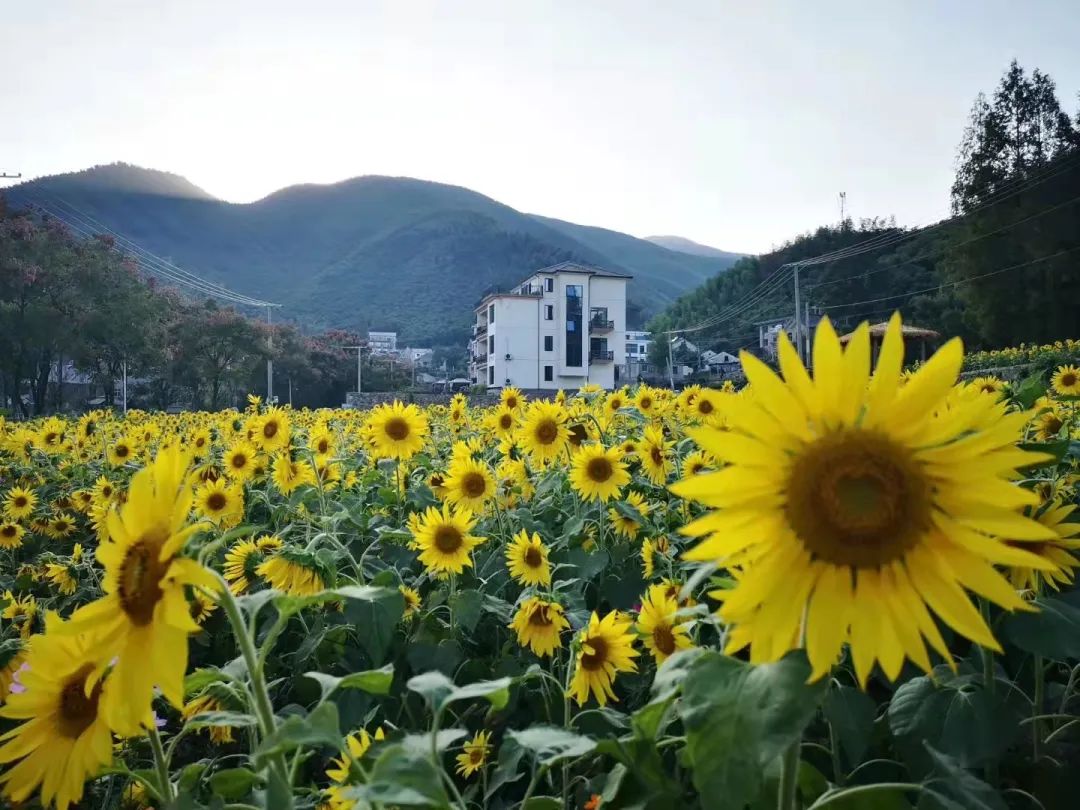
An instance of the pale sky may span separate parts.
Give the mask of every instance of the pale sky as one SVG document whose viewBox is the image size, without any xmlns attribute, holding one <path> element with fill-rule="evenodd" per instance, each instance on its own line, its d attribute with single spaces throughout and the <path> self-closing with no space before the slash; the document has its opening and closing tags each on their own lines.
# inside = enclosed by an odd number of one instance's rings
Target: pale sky
<svg viewBox="0 0 1080 810">
<path fill-rule="evenodd" d="M 204 0 L 4 0 L 0 7 L 0 167 L 32 178 L 119 160 L 178 173 L 220 198 L 244 203 L 294 183 L 336 181 L 363 174 L 403 175 L 466 186 L 521 210 L 639 235 L 676 234 L 729 250 L 757 252 L 838 217 L 837 192 L 845 190 L 852 216 L 895 215 L 902 225 L 924 224 L 946 215 L 956 149 L 969 108 L 979 89 L 991 91 L 1011 58 L 1050 73 L 1071 116 L 1080 108 L 1080 7 L 1075 0 L 974 0 L 869 2 L 560 0 L 526 1 Z"/>
</svg>

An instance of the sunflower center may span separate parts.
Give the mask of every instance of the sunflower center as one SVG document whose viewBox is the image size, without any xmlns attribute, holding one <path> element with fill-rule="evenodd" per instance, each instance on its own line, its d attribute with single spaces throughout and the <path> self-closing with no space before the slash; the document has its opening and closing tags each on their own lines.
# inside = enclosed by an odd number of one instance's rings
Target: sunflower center
<svg viewBox="0 0 1080 810">
<path fill-rule="evenodd" d="M 273 439 L 276 435 L 279 429 L 278 422 L 271 420 L 264 423 L 262 430 L 263 436 L 267 439 Z"/>
<path fill-rule="evenodd" d="M 13 524 L 6 524 L 0 529 L 0 533 L 6 538 L 12 538 L 16 536 L 17 530 L 16 526 Z"/>
<path fill-rule="evenodd" d="M 541 551 L 534 546 L 530 545 L 526 551 L 523 558 L 526 565 L 531 568 L 538 568 L 542 566 L 543 562 L 543 557 Z"/>
<path fill-rule="evenodd" d="M 461 533 L 456 527 L 445 525 L 440 527 L 436 530 L 434 541 L 436 548 L 441 552 L 445 554 L 452 554 L 458 551 L 461 547 L 463 543 L 463 538 Z"/>
<path fill-rule="evenodd" d="M 431 476 L 430 480 L 430 484 L 434 487 L 440 487 L 444 484 L 444 479 L 442 475 L 436 473 Z"/>
<path fill-rule="evenodd" d="M 1063 423 L 1061 419 L 1056 416 L 1049 416 L 1044 423 L 1044 429 L 1047 435 L 1056 435 L 1061 430 Z"/>
<path fill-rule="evenodd" d="M 462 489 L 467 496 L 471 498 L 478 498 L 484 495 L 487 489 L 485 477 L 480 473 L 474 471 L 466 474 L 462 480 Z"/>
<path fill-rule="evenodd" d="M 613 398 L 610 402 L 610 408 L 617 411 L 622 408 L 622 403 L 621 399 L 617 398 Z"/>
<path fill-rule="evenodd" d="M 931 484 L 909 452 L 883 435 L 863 430 L 844 430 L 829 434 L 812 444 L 793 466 L 788 483 L 787 518 L 796 535 L 813 555 L 832 564 L 860 568 L 874 568 L 900 558 L 917 545 L 921 536 L 929 527 L 932 498 Z"/>
<path fill-rule="evenodd" d="M 386 422 L 384 430 L 387 436 L 395 441 L 401 441 L 408 437 L 410 431 L 408 423 L 403 418 L 395 417 L 390 419 Z"/>
<path fill-rule="evenodd" d="M 540 606 L 533 610 L 529 618 L 529 625 L 536 627 L 550 627 L 553 623 L 549 615 L 549 608 L 546 606 Z"/>
<path fill-rule="evenodd" d="M 650 397 L 642 397 L 639 403 L 639 407 L 643 410 L 651 409 L 652 401 Z"/>
<path fill-rule="evenodd" d="M 215 512 L 220 511 L 227 505 L 227 498 L 224 493 L 216 491 L 208 496 L 206 503 L 208 509 Z"/>
<path fill-rule="evenodd" d="M 591 637 L 584 643 L 593 650 L 590 652 L 584 652 L 581 657 L 580 664 L 582 668 L 588 671 L 594 671 L 602 668 L 607 659 L 608 651 L 608 643 L 603 637 Z"/>
<path fill-rule="evenodd" d="M 323 439 L 318 442 L 317 446 L 317 450 L 319 454 L 326 454 L 329 449 L 329 443 L 327 439 Z"/>
<path fill-rule="evenodd" d="M 122 458 L 127 456 L 129 452 L 129 448 L 125 445 L 117 445 L 115 452 L 117 456 Z"/>
<path fill-rule="evenodd" d="M 659 466 L 663 461 L 663 456 L 659 447 L 653 446 L 650 451 L 650 455 L 653 463 Z"/>
<path fill-rule="evenodd" d="M 575 446 L 580 446 L 588 437 L 587 431 L 583 425 L 579 424 L 570 425 L 569 432 L 569 441 Z"/>
<path fill-rule="evenodd" d="M 513 423 L 513 417 L 509 414 L 503 414 L 500 418 L 499 423 L 500 427 L 505 430 L 510 428 Z"/>
<path fill-rule="evenodd" d="M 477 765 L 481 764 L 484 760 L 485 752 L 483 748 L 475 748 L 469 751 L 469 758 L 471 763 Z"/>
<path fill-rule="evenodd" d="M 24 508 L 27 506 L 28 500 L 25 496 L 19 495 L 14 500 L 14 504 L 16 508 Z"/>
<path fill-rule="evenodd" d="M 703 399 L 698 402 L 698 409 L 699 413 L 706 415 L 710 414 L 714 409 L 712 402 L 707 399 Z"/>
<path fill-rule="evenodd" d="M 234 469 L 243 469 L 247 464 L 248 459 L 244 453 L 237 453 L 232 456 L 230 461 L 231 465 Z"/>
<path fill-rule="evenodd" d="M 654 628 L 653 633 L 653 641 L 657 649 L 662 653 L 666 655 L 670 655 L 674 653 L 676 648 L 676 644 L 674 635 L 670 627 L 665 624 L 661 624 Z"/>
<path fill-rule="evenodd" d="M 547 419 L 542 421 L 536 426 L 534 434 L 537 441 L 542 445 L 552 444 L 558 438 L 558 426 L 553 420 Z"/>
<path fill-rule="evenodd" d="M 587 464 L 586 471 L 590 480 L 597 483 L 603 483 L 612 477 L 614 470 L 612 465 L 609 459 L 603 456 L 599 456 L 589 460 Z"/>
<path fill-rule="evenodd" d="M 120 568 L 117 589 L 121 607 L 136 626 L 145 626 L 152 621 L 155 607 L 163 595 L 160 584 L 169 564 L 159 561 L 160 550 L 167 536 L 164 528 L 156 528 L 145 534 L 128 549 Z"/>
<path fill-rule="evenodd" d="M 87 663 L 69 678 L 61 690 L 59 699 L 58 726 L 60 732 L 65 738 L 76 739 L 93 724 L 97 716 L 98 705 L 102 689 L 102 683 L 99 679 L 87 697 L 85 687 L 86 679 L 93 671 L 94 667 L 92 663 Z"/>
<path fill-rule="evenodd" d="M 1071 372 L 1065 372 L 1061 377 L 1061 382 L 1062 386 L 1067 387 L 1071 387 L 1077 383 L 1077 375 Z"/>
<path fill-rule="evenodd" d="M 506 406 L 512 410 L 517 408 L 518 404 L 518 399 L 514 396 L 508 396 L 505 401 Z"/>
</svg>

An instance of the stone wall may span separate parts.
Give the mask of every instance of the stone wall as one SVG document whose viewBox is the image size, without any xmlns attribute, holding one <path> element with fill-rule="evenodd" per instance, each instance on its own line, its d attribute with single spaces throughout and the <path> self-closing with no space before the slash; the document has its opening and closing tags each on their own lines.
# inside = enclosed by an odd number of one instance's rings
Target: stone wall
<svg viewBox="0 0 1080 810">
<path fill-rule="evenodd" d="M 396 400 L 405 403 L 414 403 L 422 407 L 433 405 L 448 405 L 452 397 L 450 393 L 374 392 L 347 392 L 345 407 L 366 410 L 381 404 L 391 403 Z M 482 407 L 499 402 L 499 391 L 491 393 L 467 395 L 469 404 L 476 407 Z"/>
</svg>

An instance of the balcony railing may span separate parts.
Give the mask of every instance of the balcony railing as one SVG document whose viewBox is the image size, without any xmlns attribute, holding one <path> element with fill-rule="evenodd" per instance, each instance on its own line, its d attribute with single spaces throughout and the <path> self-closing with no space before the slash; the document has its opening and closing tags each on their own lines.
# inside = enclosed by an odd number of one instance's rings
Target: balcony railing
<svg viewBox="0 0 1080 810">
<path fill-rule="evenodd" d="M 613 321 L 606 318 L 595 318 L 590 319 L 589 326 L 591 332 L 605 332 L 613 330 L 615 325 Z"/>
<path fill-rule="evenodd" d="M 614 350 L 590 350 L 589 357 L 590 362 L 595 362 L 599 363 L 608 362 L 613 362 L 614 356 Z"/>
<path fill-rule="evenodd" d="M 488 326 L 487 321 L 479 323 L 473 325 L 473 336 L 475 337 L 481 334 L 486 333 Z"/>
</svg>

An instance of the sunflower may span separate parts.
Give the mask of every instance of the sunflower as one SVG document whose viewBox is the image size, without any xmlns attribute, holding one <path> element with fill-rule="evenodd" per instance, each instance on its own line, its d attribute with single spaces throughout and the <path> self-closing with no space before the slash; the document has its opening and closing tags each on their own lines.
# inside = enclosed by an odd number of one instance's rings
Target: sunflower
<svg viewBox="0 0 1080 810">
<path fill-rule="evenodd" d="M 114 467 L 118 467 L 133 461 L 137 459 L 137 446 L 133 439 L 125 436 L 121 436 L 108 445 L 106 452 L 107 459 L 110 465 Z"/>
<path fill-rule="evenodd" d="M 473 738 L 463 744 L 463 750 L 456 758 L 457 765 L 456 773 L 465 777 L 469 777 L 483 767 L 487 760 L 490 750 L 490 732 L 480 731 L 475 734 Z"/>
<path fill-rule="evenodd" d="M 211 695 L 204 694 L 186 701 L 181 709 L 181 716 L 185 723 L 195 718 L 199 715 L 224 711 L 228 708 L 220 701 Z M 228 726 L 208 726 L 207 730 L 212 743 L 220 745 L 230 743 L 234 740 L 232 728 Z"/>
<path fill-rule="evenodd" d="M 526 398 L 517 387 L 509 386 L 502 389 L 500 396 L 500 402 L 502 406 L 512 411 L 516 411 L 520 409 L 524 406 Z"/>
<path fill-rule="evenodd" d="M 273 454 L 289 446 L 291 435 L 291 420 L 287 411 L 276 407 L 270 407 L 262 414 L 255 417 L 251 420 L 251 433 L 250 440 L 256 447 L 268 454 Z"/>
<path fill-rule="evenodd" d="M 642 524 L 638 519 L 631 515 L 612 507 L 608 509 L 608 514 L 617 534 L 621 535 L 629 539 L 636 538 Z M 642 518 L 646 517 L 652 509 L 644 497 L 638 492 L 631 492 L 626 495 L 623 502 L 634 509 Z"/>
<path fill-rule="evenodd" d="M 536 491 L 529 477 L 528 470 L 523 459 L 504 458 L 497 468 L 496 473 L 498 484 L 497 502 L 499 506 L 506 508 L 514 506 L 523 501 L 528 501 Z"/>
<path fill-rule="evenodd" d="M 25 533 L 25 529 L 19 524 L 11 521 L 0 523 L 0 548 L 11 549 L 19 548 L 22 544 Z"/>
<path fill-rule="evenodd" d="M 655 574 L 655 560 L 656 546 L 651 539 L 646 538 L 643 542 L 641 552 L 644 579 L 651 579 Z"/>
<path fill-rule="evenodd" d="M 505 406 L 500 406 L 486 419 L 487 425 L 496 437 L 500 438 L 511 436 L 514 432 L 517 426 L 517 417 L 516 412 Z"/>
<path fill-rule="evenodd" d="M 223 456 L 223 465 L 226 476 L 241 482 L 250 480 L 254 475 L 254 462 L 257 451 L 253 445 L 247 442 L 239 442 L 228 449 Z"/>
<path fill-rule="evenodd" d="M 551 571 L 548 559 L 548 549 L 543 543 L 539 535 L 534 532 L 531 536 L 523 529 L 516 534 L 506 550 L 507 564 L 511 577 L 521 585 L 541 585 L 549 588 L 551 584 Z"/>
<path fill-rule="evenodd" d="M 26 660 L 25 646 L 18 646 L 5 651 L 7 657 L 0 669 L 0 704 L 5 703 L 14 686 L 16 693 L 25 688 L 20 683 L 20 672 Z"/>
<path fill-rule="evenodd" d="M 203 458 L 212 445 L 212 437 L 209 428 L 204 427 L 197 430 L 188 438 L 186 444 L 190 449 L 194 458 Z M 149 441 L 148 437 L 143 440 Z"/>
<path fill-rule="evenodd" d="M 236 543 L 226 552 L 223 570 L 224 577 L 229 584 L 230 591 L 237 595 L 246 593 L 257 576 L 256 570 L 264 560 L 267 553 L 276 551 L 282 547 L 282 541 L 278 538 L 264 535 L 254 540 L 244 540 Z"/>
<path fill-rule="evenodd" d="M 637 453 L 646 475 L 654 484 L 662 486 L 666 481 L 671 468 L 671 463 L 668 453 L 670 443 L 665 440 L 662 428 L 651 426 L 644 429 L 641 440 L 637 444 Z"/>
<path fill-rule="evenodd" d="M 629 483 L 630 477 L 625 465 L 621 460 L 621 454 L 618 448 L 605 449 L 601 444 L 591 444 L 584 447 L 574 456 L 569 477 L 572 486 L 582 499 L 589 500 L 607 501 L 618 496 L 621 489 Z"/>
<path fill-rule="evenodd" d="M 422 604 L 422 599 L 418 591 L 402 584 L 398 586 L 404 600 L 404 609 L 403 618 L 408 618 L 415 614 L 420 608 Z"/>
<path fill-rule="evenodd" d="M 308 438 L 308 447 L 315 456 L 320 457 L 327 458 L 334 455 L 336 449 L 333 434 L 324 426 L 318 426 L 311 431 Z"/>
<path fill-rule="evenodd" d="M 218 608 L 218 603 L 201 592 L 195 591 L 191 596 L 188 605 L 188 611 L 191 618 L 201 627 L 206 621 Z"/>
<path fill-rule="evenodd" d="M 186 525 L 193 499 L 186 481 L 189 457 L 174 446 L 159 452 L 153 462 L 133 475 L 126 504 L 108 515 L 110 542 L 98 546 L 97 559 L 104 566 L 103 597 L 77 610 L 65 625 L 69 633 L 87 632 L 99 661 L 117 660 L 110 676 L 115 684 L 112 700 L 106 701 L 105 710 L 112 728 L 122 734 L 135 734 L 147 714 L 156 685 L 168 701 L 178 708 L 183 704 L 183 681 L 188 659 L 187 636 L 200 628 L 189 617 L 186 588 L 199 587 L 216 590 L 218 580 L 194 560 L 178 556 L 190 536 L 201 528 L 201 524 Z"/>
<path fill-rule="evenodd" d="M 653 416 L 657 414 L 657 408 L 658 400 L 656 391 L 649 386 L 643 385 L 639 387 L 634 399 L 634 404 L 640 413 L 646 416 Z"/>
<path fill-rule="evenodd" d="M 1080 523 L 1066 521 L 1076 508 L 1075 504 L 1053 505 L 1036 516 L 1038 521 L 1052 530 L 1055 536 L 1051 539 L 1040 541 L 1006 541 L 1010 545 L 1035 555 L 1043 561 L 1044 565 L 1038 568 L 1027 566 L 1014 566 L 1009 569 L 1009 579 L 1015 589 L 1031 591 L 1038 595 L 1041 581 L 1054 590 L 1073 581 L 1073 570 L 1080 567 L 1080 561 L 1075 554 L 1080 548 Z"/>
<path fill-rule="evenodd" d="M 332 759 L 330 768 L 325 771 L 327 777 L 337 784 L 344 784 L 350 779 L 353 763 L 361 760 L 370 749 L 373 743 L 385 740 L 385 734 L 381 726 L 376 731 L 373 737 L 364 729 L 345 736 L 345 747 L 340 758 Z"/>
<path fill-rule="evenodd" d="M 564 453 L 568 445 L 569 433 L 567 426 L 568 415 L 562 406 L 544 401 L 534 401 L 529 407 L 518 433 L 518 442 L 532 458 L 541 462 L 549 461 Z"/>
<path fill-rule="evenodd" d="M 657 664 L 662 663 L 675 652 L 692 646 L 687 622 L 678 618 L 679 603 L 667 593 L 667 588 L 663 585 L 652 585 L 642 600 L 636 627 L 646 647 L 652 654 Z"/>
<path fill-rule="evenodd" d="M 1054 391 L 1060 395 L 1065 396 L 1075 396 L 1080 395 L 1080 367 L 1072 365 L 1062 365 L 1056 369 L 1052 377 L 1051 382 Z"/>
<path fill-rule="evenodd" d="M 116 682 L 115 674 L 104 679 L 91 658 L 93 642 L 85 637 L 57 632 L 62 623 L 53 618 L 46 634 L 35 638 L 27 654 L 25 668 L 19 673 L 23 691 L 8 695 L 0 715 L 6 719 L 25 721 L 0 737 L 0 763 L 14 763 L 0 777 L 3 793 L 12 803 L 21 804 L 40 786 L 42 804 L 64 810 L 82 798 L 84 782 L 112 763 L 111 733 L 103 709 Z"/>
<path fill-rule="evenodd" d="M 315 470 L 306 462 L 293 461 L 289 452 L 283 452 L 274 458 L 272 470 L 272 477 L 275 485 L 283 495 L 289 495 L 302 486 L 315 486 L 318 482 Z"/>
<path fill-rule="evenodd" d="M 31 595 L 27 595 L 20 598 L 15 596 L 10 589 L 3 593 L 3 599 L 8 603 L 1 613 L 0 617 L 11 621 L 18 630 L 22 639 L 30 638 L 33 628 L 34 620 L 38 612 L 36 599 Z"/>
<path fill-rule="evenodd" d="M 1056 408 L 1051 408 L 1039 414 L 1034 421 L 1036 435 L 1039 440 L 1046 442 L 1055 440 L 1059 435 L 1066 424 L 1066 420 L 1062 413 Z"/>
<path fill-rule="evenodd" d="M 428 432 L 428 421 L 423 412 L 414 404 L 404 405 L 398 400 L 391 405 L 383 404 L 372 410 L 368 423 L 375 457 L 407 460 L 421 450 Z"/>
<path fill-rule="evenodd" d="M 475 512 L 482 512 L 486 504 L 494 498 L 496 493 L 496 481 L 490 469 L 485 463 L 476 461 L 471 458 L 460 458 L 451 464 L 444 482 L 446 493 L 446 500 L 453 505 Z"/>
<path fill-rule="evenodd" d="M 54 539 L 62 539 L 68 536 L 74 532 L 76 528 L 75 520 L 70 516 L 62 513 L 56 515 L 48 520 L 44 526 L 44 533 L 48 536 Z"/>
<path fill-rule="evenodd" d="M 326 588 L 326 583 L 332 579 L 329 572 L 313 554 L 289 547 L 282 547 L 274 555 L 269 557 L 257 566 L 256 574 L 267 581 L 271 587 L 293 596 L 306 596 L 318 593 Z"/>
<path fill-rule="evenodd" d="M 45 576 L 57 589 L 62 595 L 71 595 L 77 590 L 78 582 L 72 574 L 71 568 L 68 565 L 59 563 L 48 563 L 45 567 Z"/>
<path fill-rule="evenodd" d="M 116 489 L 113 483 L 102 474 L 95 482 L 93 489 L 93 495 L 96 503 L 111 503 L 116 495 Z"/>
<path fill-rule="evenodd" d="M 969 383 L 970 387 L 980 392 L 992 395 L 996 397 L 1000 395 L 1004 391 L 1005 383 L 999 378 L 992 376 L 982 376 L 974 379 Z"/>
<path fill-rule="evenodd" d="M 38 500 L 36 494 L 32 489 L 21 487 L 13 487 L 5 495 L 3 507 L 4 515 L 13 520 L 21 520 L 30 516 L 37 504 Z"/>
<path fill-rule="evenodd" d="M 484 538 L 474 536 L 470 534 L 475 522 L 471 513 L 466 510 L 453 509 L 445 503 L 440 511 L 430 506 L 418 520 L 414 534 L 415 544 L 420 552 L 419 559 L 429 571 L 461 573 L 465 567 L 472 567 L 470 553 L 474 548 L 484 542 Z"/>
<path fill-rule="evenodd" d="M 427 485 L 435 496 L 440 499 L 445 499 L 447 492 L 445 485 L 446 476 L 442 473 L 437 471 L 432 473 L 428 476 Z"/>
<path fill-rule="evenodd" d="M 959 339 L 948 342 L 901 387 L 899 380 L 904 353 L 899 314 L 889 322 L 874 375 L 870 377 L 870 344 L 867 324 L 859 326 L 845 351 L 827 318 L 818 327 L 813 351 L 815 376 L 812 380 L 783 333 L 778 344 L 782 379 L 745 351 L 741 362 L 755 394 L 728 410 L 730 433 L 704 427 L 689 432 L 699 445 L 729 466 L 673 484 L 672 491 L 716 509 L 682 529 L 687 534 L 706 538 L 686 557 L 746 566 L 718 612 L 730 626 L 728 653 L 750 646 L 751 662 L 773 661 L 805 642 L 815 680 L 829 671 L 847 640 L 860 684 L 864 684 L 877 660 L 888 678 L 896 679 L 906 656 L 927 672 L 931 667 L 923 638 L 948 661 L 953 660 L 927 607 L 955 630 L 986 648 L 1001 649 L 963 589 L 968 588 L 1009 610 L 1025 605 L 992 565 L 1040 562 L 1038 557 L 1000 542 L 1001 535 L 1028 540 L 1052 539 L 1053 531 L 1015 511 L 1038 500 L 1036 495 L 1009 482 L 1016 468 L 1045 458 L 1014 446 L 1027 414 L 1005 414 L 1004 408 L 990 402 L 996 419 L 987 425 L 986 397 L 957 398 L 944 408 L 964 358 Z"/>
<path fill-rule="evenodd" d="M 683 475 L 689 477 L 709 470 L 714 466 L 708 455 L 698 449 L 688 454 L 682 461 L 682 469 Z"/>
<path fill-rule="evenodd" d="M 523 647 L 528 646 L 534 654 L 540 657 L 550 656 L 556 649 L 563 647 L 559 634 L 570 626 L 564 615 L 564 608 L 560 604 L 537 597 L 531 597 L 523 602 L 516 612 L 509 626 L 515 631 L 519 644 Z"/>
<path fill-rule="evenodd" d="M 243 516 L 244 503 L 243 492 L 239 486 L 227 483 L 224 478 L 204 484 L 194 492 L 194 508 L 196 513 L 218 526 L 227 528 L 237 525 Z"/>
<path fill-rule="evenodd" d="M 603 413 L 610 418 L 614 416 L 623 408 L 627 406 L 627 401 L 625 389 L 620 389 L 607 396 L 603 403 Z"/>
<path fill-rule="evenodd" d="M 587 701 L 591 692 L 602 707 L 609 699 L 616 700 L 612 686 L 615 676 L 619 672 L 636 672 L 637 668 L 633 660 L 639 654 L 633 647 L 634 636 L 631 631 L 632 620 L 613 610 L 601 620 L 594 611 L 588 624 L 579 634 L 576 667 L 568 692 L 581 706 Z"/>
</svg>

